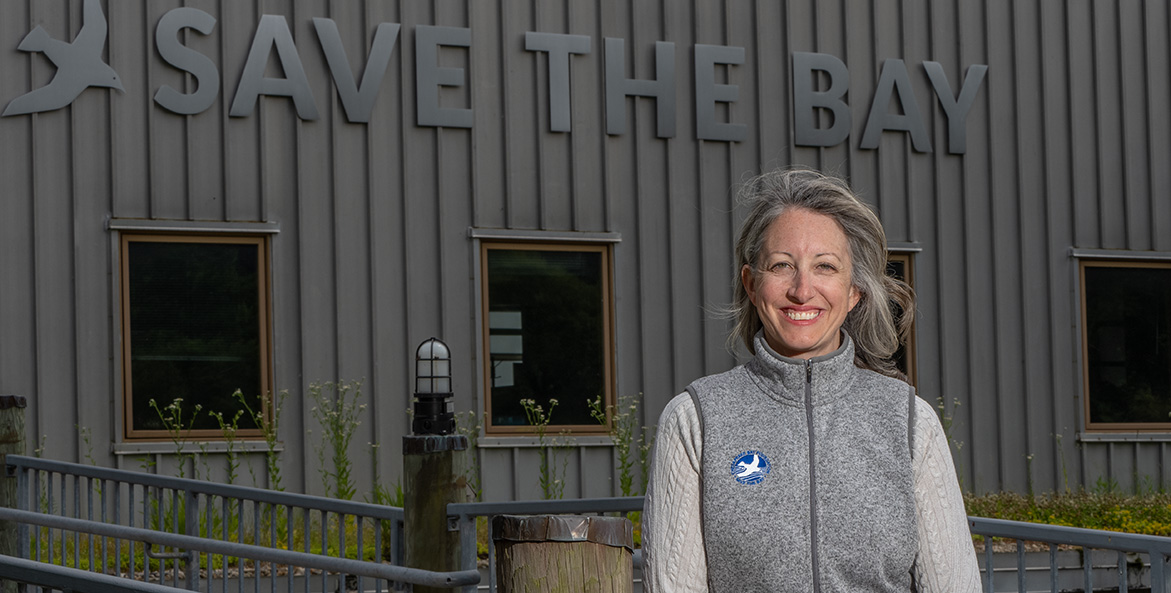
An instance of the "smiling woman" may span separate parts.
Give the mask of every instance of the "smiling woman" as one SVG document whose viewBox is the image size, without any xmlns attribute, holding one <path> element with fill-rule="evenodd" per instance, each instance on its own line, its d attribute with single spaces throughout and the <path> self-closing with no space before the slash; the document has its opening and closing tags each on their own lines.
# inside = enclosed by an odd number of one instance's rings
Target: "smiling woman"
<svg viewBox="0 0 1171 593">
<path fill-rule="evenodd" d="M 768 172 L 749 182 L 741 192 L 749 211 L 736 246 L 735 332 L 753 356 L 744 366 L 696 380 L 663 410 L 644 515 L 644 589 L 650 593 L 684 590 L 746 590 L 801 591 L 813 590 L 970 592 L 979 590 L 980 578 L 945 433 L 931 406 L 917 396 L 891 358 L 908 336 L 914 305 L 910 287 L 885 273 L 888 254 L 884 232 L 877 216 L 840 181 L 811 170 Z M 872 553 L 856 554 L 860 542 Z"/>
</svg>

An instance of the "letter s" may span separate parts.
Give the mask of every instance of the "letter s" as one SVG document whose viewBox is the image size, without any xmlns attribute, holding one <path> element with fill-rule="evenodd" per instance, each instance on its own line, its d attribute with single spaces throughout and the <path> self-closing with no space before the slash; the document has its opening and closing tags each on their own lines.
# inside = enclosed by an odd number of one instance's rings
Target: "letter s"
<svg viewBox="0 0 1171 593">
<path fill-rule="evenodd" d="M 161 86 L 153 99 L 160 105 L 173 112 L 186 115 L 196 114 L 206 110 L 213 104 L 219 92 L 220 84 L 218 69 L 208 57 L 182 45 L 178 39 L 178 32 L 184 28 L 192 28 L 204 35 L 211 34 L 217 19 L 200 9 L 185 7 L 169 11 L 160 19 L 156 29 L 156 46 L 161 56 L 168 64 L 193 75 L 197 83 L 197 91 L 187 94 L 180 93 L 168 85 Z"/>
</svg>

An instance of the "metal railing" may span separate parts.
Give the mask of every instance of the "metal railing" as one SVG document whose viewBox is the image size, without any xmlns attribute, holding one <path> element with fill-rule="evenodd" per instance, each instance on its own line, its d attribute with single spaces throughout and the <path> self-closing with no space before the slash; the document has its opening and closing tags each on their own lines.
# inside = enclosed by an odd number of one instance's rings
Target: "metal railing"
<svg viewBox="0 0 1171 593">
<path fill-rule="evenodd" d="M 1016 590 L 1023 592 L 1029 589 L 1028 574 L 1030 569 L 1047 568 L 1050 591 L 1060 591 L 1059 580 L 1058 551 L 1062 546 L 1079 548 L 1083 591 L 1093 591 L 1095 586 L 1095 572 L 1114 572 L 1116 577 L 1115 587 L 1121 593 L 1128 592 L 1131 568 L 1139 568 L 1135 572 L 1141 573 L 1149 568 L 1149 587 L 1152 593 L 1166 593 L 1171 590 L 1168 586 L 1167 560 L 1171 552 L 1171 538 L 1154 536 L 973 517 L 968 517 L 971 534 L 985 536 L 984 564 L 985 568 L 984 588 L 987 593 L 995 591 L 995 554 L 990 540 L 994 537 L 1016 539 Z M 1039 542 L 1048 545 L 1048 567 L 1028 566 L 1024 542 Z M 1116 563 L 1101 565 L 1095 570 L 1093 549 L 1116 553 Z M 1128 553 L 1138 555 L 1128 559 Z"/>
<path fill-rule="evenodd" d="M 369 580 L 379 592 L 409 584 L 455 587 L 480 581 L 477 572 L 436 573 L 403 567 L 403 510 L 399 508 L 41 459 L 11 455 L 7 457 L 8 470 L 17 476 L 17 509 L 0 511 L 0 518 L 19 524 L 18 543 L 21 558 L 163 585 L 209 591 L 244 590 L 246 581 L 256 591 L 264 580 L 274 592 L 280 579 L 289 591 L 310 591 L 310 581 L 320 581 L 320 590 L 328 590 L 339 582 L 365 590 Z"/>
<path fill-rule="evenodd" d="M 498 515 L 582 514 L 628 514 L 643 509 L 644 497 L 448 504 L 449 529 L 460 531 L 461 565 L 457 572 L 433 572 L 403 567 L 403 510 L 399 508 L 11 455 L 6 458 L 10 474 L 17 477 L 19 509 L 0 509 L 0 520 L 18 524 L 20 559 L 0 555 L 0 578 L 17 579 L 16 574 L 36 576 L 48 587 L 64 579 L 75 584 L 61 589 L 100 590 L 108 578 L 119 579 L 130 590 L 159 590 L 167 584 L 189 590 L 220 591 L 254 589 L 278 590 L 278 581 L 289 591 L 329 590 L 342 585 L 367 590 L 368 581 L 379 591 L 415 584 L 475 591 L 479 582 L 476 519 Z M 1153 593 L 1171 593 L 1167 561 L 1171 553 L 1171 538 L 969 517 L 971 533 L 985 538 L 984 591 L 1009 590 L 1014 576 L 1017 591 L 1037 589 L 1038 575 L 1048 570 L 1048 589 L 1055 592 L 1068 587 L 1059 585 L 1058 551 L 1073 547 L 1081 551 L 1077 563 L 1082 577 L 1078 583 L 1086 592 L 1103 585 L 1126 593 L 1136 573 L 1146 574 Z M 991 538 L 1017 539 L 1016 566 L 996 566 L 1005 554 L 994 554 Z M 1037 553 L 1026 554 L 1022 541 L 1048 544 L 1049 566 L 1037 566 Z M 488 590 L 494 591 L 495 552 L 489 521 Z M 79 573 L 88 575 L 87 586 L 76 586 Z M 634 551 L 635 567 L 642 565 L 639 550 Z M 140 587 L 123 579 L 157 585 Z"/>
<path fill-rule="evenodd" d="M 984 590 L 989 593 L 998 590 L 995 586 L 1009 580 L 995 578 L 998 570 L 1002 574 L 1015 572 L 1016 590 L 1022 592 L 1031 590 L 1030 585 L 1036 586 L 1036 579 L 1026 579 L 1040 569 L 1049 569 L 1048 590 L 1054 593 L 1070 589 L 1060 586 L 1056 552 L 1061 546 L 1080 548 L 1079 568 L 1082 572 L 1083 591 L 1095 591 L 1095 574 L 1114 573 L 1114 583 L 1100 583 L 1098 589 L 1108 588 L 1124 593 L 1128 592 L 1128 577 L 1137 563 L 1149 568 L 1151 593 L 1171 593 L 1167 560 L 1171 553 L 1171 538 L 972 517 L 968 517 L 971 534 L 985 537 L 983 578 Z M 461 569 L 467 570 L 476 568 L 476 517 L 503 514 L 519 515 L 628 513 L 643 510 L 644 497 L 631 497 L 548 501 L 528 501 L 448 504 L 448 513 L 452 528 L 461 531 Z M 1016 539 L 1016 567 L 996 568 L 995 555 L 991 541 L 992 537 Z M 1038 542 L 1048 544 L 1049 562 L 1047 567 L 1034 566 L 1026 559 L 1024 542 Z M 494 545 L 489 522 L 489 591 L 496 592 Z M 1115 553 L 1117 557 L 1117 563 L 1104 562 L 1094 566 L 1095 550 Z M 636 549 L 634 557 L 636 567 L 641 567 L 641 551 Z M 1128 558 L 1127 553 L 1140 555 L 1136 558 Z M 475 591 L 475 587 L 469 587 L 466 592 Z"/>
</svg>

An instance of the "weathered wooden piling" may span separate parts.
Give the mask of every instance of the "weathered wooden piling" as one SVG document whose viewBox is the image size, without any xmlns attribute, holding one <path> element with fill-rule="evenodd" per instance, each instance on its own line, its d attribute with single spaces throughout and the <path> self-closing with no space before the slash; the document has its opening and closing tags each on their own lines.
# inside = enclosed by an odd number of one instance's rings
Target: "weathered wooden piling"
<svg viewBox="0 0 1171 593">
<path fill-rule="evenodd" d="M 455 571 L 460 569 L 460 545 L 459 532 L 448 530 L 446 505 L 466 501 L 466 479 L 455 471 L 454 453 L 468 449 L 468 438 L 462 435 L 404 436 L 404 513 L 405 563 L 409 567 L 435 571 Z M 415 593 L 450 593 L 451 589 L 442 589 L 414 586 Z"/>
<path fill-rule="evenodd" d="M 633 586 L 633 532 L 631 522 L 623 517 L 575 516 L 556 515 L 527 516 L 500 515 L 493 518 L 493 536 L 496 553 L 496 569 L 497 589 L 500 593 L 631 593 Z"/>
</svg>

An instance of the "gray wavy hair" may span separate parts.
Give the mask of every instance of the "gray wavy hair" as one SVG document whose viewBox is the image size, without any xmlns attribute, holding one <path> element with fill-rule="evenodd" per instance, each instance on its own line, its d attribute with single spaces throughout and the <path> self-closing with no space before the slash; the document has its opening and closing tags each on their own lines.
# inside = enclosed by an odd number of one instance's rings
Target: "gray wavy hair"
<svg viewBox="0 0 1171 593">
<path fill-rule="evenodd" d="M 755 355 L 754 337 L 763 325 L 741 280 L 741 269 L 748 264 L 756 275 L 766 231 L 773 221 L 789 208 L 802 208 L 828 216 L 836 221 L 846 236 L 850 252 L 852 283 L 861 295 L 860 301 L 846 317 L 843 327 L 855 342 L 855 365 L 895 378 L 905 379 L 891 358 L 901 344 L 905 344 L 910 336 L 914 313 L 914 292 L 907 284 L 886 274 L 887 244 L 884 230 L 876 214 L 852 192 L 844 180 L 809 169 L 788 169 L 765 173 L 749 180 L 740 188 L 739 201 L 750 210 L 742 225 L 736 247 L 736 263 L 733 282 L 734 300 L 727 312 L 736 322 L 728 341 L 732 347 L 738 339 Z"/>
</svg>

